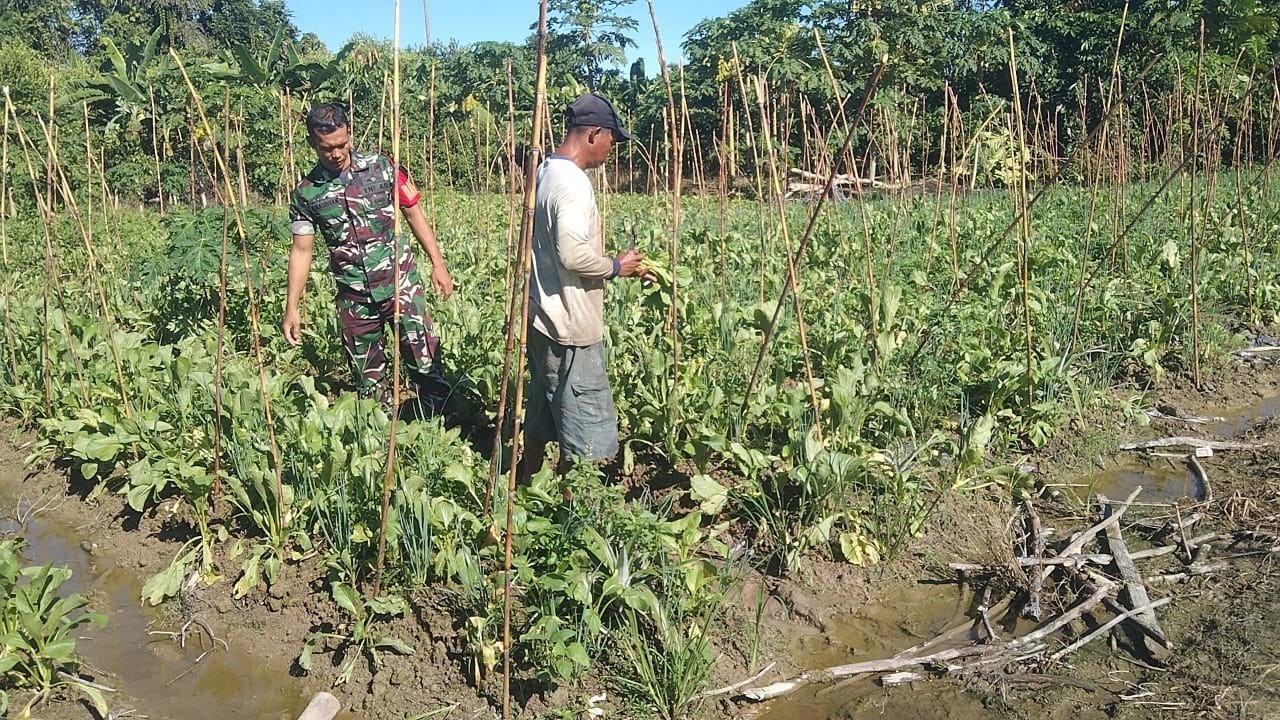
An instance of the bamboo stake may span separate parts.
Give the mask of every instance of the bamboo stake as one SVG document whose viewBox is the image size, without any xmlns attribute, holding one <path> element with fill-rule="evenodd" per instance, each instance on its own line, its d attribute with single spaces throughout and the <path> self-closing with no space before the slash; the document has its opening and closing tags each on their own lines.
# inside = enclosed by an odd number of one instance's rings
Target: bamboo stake
<svg viewBox="0 0 1280 720">
<path fill-rule="evenodd" d="M 437 219 L 435 197 L 435 127 L 436 117 L 435 113 L 436 97 L 436 63 L 433 58 L 430 70 L 429 89 L 427 141 L 426 145 L 427 153 L 428 190 L 429 206 L 431 222 L 434 228 Z"/>
<path fill-rule="evenodd" d="M 1009 27 L 1008 32 L 1011 88 L 1014 111 L 1011 121 L 1015 123 L 1019 152 L 1018 165 L 1020 169 L 1013 193 L 1017 209 L 1017 214 L 1021 219 L 1018 229 L 1018 259 L 1023 317 L 1025 361 L 1024 374 L 1027 407 L 1031 408 L 1035 403 L 1033 328 L 1032 316 L 1030 307 L 1031 241 L 1029 209 L 1027 205 L 1027 189 L 1028 155 L 1025 137 L 1025 129 L 1018 78 L 1013 30 Z"/>
<path fill-rule="evenodd" d="M 151 135 L 155 165 L 157 186 L 158 208 L 161 214 L 165 212 L 163 182 L 161 168 L 160 148 L 158 144 L 156 127 L 158 119 L 153 89 L 149 84 L 148 89 L 148 95 L 151 111 Z M 86 106 L 86 122 L 87 120 L 87 103 Z M 89 136 L 86 135 L 86 143 Z"/>
<path fill-rule="evenodd" d="M 3 88 L 5 99 L 6 126 L 9 115 L 12 115 L 19 144 L 22 150 L 32 188 L 32 194 L 41 212 L 43 229 L 45 236 L 45 253 L 42 296 L 42 335 L 41 348 L 43 396 L 46 416 L 52 416 L 52 394 L 49 311 L 50 279 L 54 274 L 52 248 L 48 218 L 49 213 L 41 196 L 28 146 L 30 142 L 23 132 L 10 96 L 9 88 L 6 84 Z"/>
<path fill-rule="evenodd" d="M 517 179 L 514 88 L 513 64 L 509 58 L 506 63 L 508 106 L 508 150 L 509 202 L 508 225 L 504 250 L 505 270 L 503 289 L 508 295 L 511 293 L 513 278 L 512 246 L 515 239 L 515 230 L 517 226 L 517 196 L 518 190 Z"/>
<path fill-rule="evenodd" d="M 4 281 L 4 317 L 7 349 L 10 361 L 11 383 L 15 386 L 19 384 L 19 368 L 16 352 L 16 338 L 12 324 L 10 307 L 13 289 L 13 277 L 9 267 L 7 230 L 9 189 L 8 148 L 9 124 L 9 95 L 8 86 L 3 86 L 6 103 L 3 120 L 3 133 L 0 137 L 0 259 L 3 263 Z"/>
<path fill-rule="evenodd" d="M 393 187 L 393 226 L 392 239 L 394 251 L 393 256 L 393 321 L 391 330 L 392 350 L 392 402 L 389 421 L 386 468 L 383 486 L 378 549 L 373 590 L 375 596 L 380 594 L 385 564 L 385 552 L 396 457 L 396 445 L 401 392 L 400 379 L 401 274 L 400 270 L 401 216 L 398 205 L 398 191 Z M 401 97 L 400 78 L 400 0 L 394 0 L 393 41 L 393 64 L 391 90 L 390 123 L 393 171 L 398 177 L 400 144 L 400 101 Z"/>
<path fill-rule="evenodd" d="M 755 129 L 753 125 L 752 114 L 747 110 L 751 105 L 748 99 L 747 86 L 742 71 L 742 64 L 738 56 L 736 42 L 732 44 L 734 55 L 734 66 L 743 108 L 743 115 L 747 124 L 747 137 L 753 160 L 753 171 L 755 183 L 756 197 L 761 198 L 765 197 L 763 178 L 760 168 L 760 160 L 759 151 L 755 138 Z M 763 239 L 767 231 L 767 226 L 763 204 L 758 204 L 758 211 L 757 215 L 759 234 L 762 240 L 762 248 L 759 254 L 758 302 L 764 303 L 765 279 L 765 265 L 764 260 L 766 256 L 763 246 Z"/>
<path fill-rule="evenodd" d="M 672 389 L 669 409 L 678 419 L 679 413 L 679 371 L 680 361 L 678 287 L 678 253 L 681 216 L 681 204 L 683 161 L 683 134 L 681 128 L 686 119 L 678 110 L 674 96 L 670 73 L 665 60 L 660 30 L 652 0 L 647 0 L 651 20 L 654 30 L 657 54 L 666 91 L 669 109 L 671 154 L 672 160 L 670 171 L 670 189 L 672 193 L 672 232 L 669 246 L 671 274 L 671 303 L 668 323 L 671 336 L 672 360 Z"/>
<path fill-rule="evenodd" d="M 540 0 L 539 7 L 536 83 L 530 147 L 526 160 L 526 179 L 519 254 L 522 262 L 520 276 L 523 282 L 513 283 L 509 308 L 513 311 L 519 303 L 521 343 L 516 353 L 515 395 L 514 402 L 516 409 L 513 425 L 511 462 L 508 474 L 504 546 L 503 601 L 503 719 L 511 718 L 511 614 L 514 510 L 521 444 L 521 417 L 519 410 L 523 402 L 523 378 L 527 349 L 529 298 L 526 288 L 529 280 L 538 166 L 543 152 L 540 142 L 543 112 L 546 101 L 546 45 L 548 0 Z M 507 383 L 506 370 L 511 352 L 516 320 L 512 311 L 508 316 L 507 360 L 505 360 L 502 392 L 505 397 Z M 499 445 L 495 441 L 494 462 L 500 457 Z M 496 432 L 501 433 L 501 421 Z"/>
<path fill-rule="evenodd" d="M 48 150 L 46 160 L 46 198 L 42 204 L 37 190 L 33 194 L 41 208 L 46 245 L 46 274 L 51 274 L 58 296 L 58 302 L 66 318 L 66 309 L 52 246 L 52 230 L 54 190 L 59 186 L 68 207 L 79 226 L 86 248 L 89 273 L 100 300 L 109 347 L 116 365 L 118 386 L 125 416 L 133 417 L 124 378 L 121 357 L 114 338 L 114 329 L 101 279 L 96 269 L 95 254 L 66 176 L 58 159 L 56 138 L 51 115 L 49 124 L 37 117 Z M 22 145 L 34 191 L 34 169 L 30 157 L 30 150 L 36 148 L 17 122 L 15 110 L 14 117 L 19 140 Z M 88 405 L 88 395 L 78 357 L 70 336 L 70 329 L 64 325 L 64 331 L 82 389 L 83 398 Z M 48 345 L 48 328 L 46 327 L 45 347 L 46 359 L 46 375 L 51 372 Z M 51 388 L 46 403 L 51 411 Z M 52 84 L 49 107 L 53 108 Z M 45 310 L 47 323 L 48 307 L 46 295 Z"/>
<path fill-rule="evenodd" d="M 1193 380 L 1197 389 L 1202 388 L 1201 375 L 1201 358 L 1199 324 L 1199 312 L 1200 308 L 1198 284 L 1199 276 L 1199 256 L 1200 244 L 1197 227 L 1200 214 L 1196 199 L 1196 180 L 1200 149 L 1200 125 L 1201 117 L 1200 106 L 1205 44 L 1205 22 L 1201 17 L 1199 47 L 1197 61 L 1195 87 L 1192 100 L 1192 140 L 1190 193 L 1191 197 L 1190 235 L 1191 253 L 1190 265 L 1191 279 L 1190 293 L 1192 316 L 1191 326 L 1193 370 Z"/>
<path fill-rule="evenodd" d="M 1014 229 L 1023 222 L 1022 216 L 1016 216 L 1010 222 L 989 246 L 953 291 L 952 296 L 939 313 L 944 316 L 959 299 L 963 291 L 976 278 L 978 271 L 985 267 L 996 250 Z M 907 365 L 914 364 L 919 355 L 929 344 L 934 336 L 935 329 L 941 326 L 939 322 L 927 325 L 915 349 L 907 361 Z M 1044 183 L 1025 205 L 1028 214 L 1049 189 L 1050 183 Z M 1085 137 L 1080 146 L 1082 148 L 1088 147 L 1102 126 L 1100 122 Z M 1161 57 L 1152 59 L 1139 75 L 1139 79 L 1145 76 Z M 1166 182 L 1148 201 L 1147 207 L 1161 194 L 1168 183 L 1172 181 L 1172 176 Z M 1134 219 L 1126 230 L 1131 229 L 1137 218 Z"/>
<path fill-rule="evenodd" d="M 215 357 L 214 395 L 213 462 L 213 483 L 211 491 L 211 511 L 216 503 L 220 492 L 222 442 L 223 374 L 227 303 L 229 235 L 230 229 L 230 216 L 224 206 L 219 271 L 219 307 Z"/>
</svg>

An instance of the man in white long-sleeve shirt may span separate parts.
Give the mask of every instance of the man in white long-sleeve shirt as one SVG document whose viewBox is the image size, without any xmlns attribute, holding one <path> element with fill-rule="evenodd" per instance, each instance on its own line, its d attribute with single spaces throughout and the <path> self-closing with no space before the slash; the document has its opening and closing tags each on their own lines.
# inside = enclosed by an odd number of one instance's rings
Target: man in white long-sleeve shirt
<svg viewBox="0 0 1280 720">
<path fill-rule="evenodd" d="M 530 325 L 527 342 L 531 384 L 526 403 L 525 431 L 526 471 L 531 474 L 542 467 L 547 443 L 560 442 L 558 470 L 562 473 L 573 459 L 600 461 L 612 458 L 618 451 L 616 412 L 604 362 L 603 325 L 603 292 L 606 281 L 621 277 L 648 277 L 641 254 L 633 248 L 615 257 L 604 252 L 603 231 L 591 181 L 584 170 L 602 166 L 614 144 L 634 139 L 621 125 L 613 105 L 600 95 L 586 94 L 573 101 L 566 113 L 568 132 L 563 142 L 539 168 L 532 243 L 533 264 L 530 291 Z"/>
</svg>

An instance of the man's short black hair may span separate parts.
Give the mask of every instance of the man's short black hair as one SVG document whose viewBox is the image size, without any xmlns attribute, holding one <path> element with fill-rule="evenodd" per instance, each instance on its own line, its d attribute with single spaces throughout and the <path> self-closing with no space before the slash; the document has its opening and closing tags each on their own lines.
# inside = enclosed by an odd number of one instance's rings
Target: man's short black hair
<svg viewBox="0 0 1280 720">
<path fill-rule="evenodd" d="M 312 135 L 321 134 L 330 134 L 343 127 L 349 127 L 349 121 L 345 109 L 339 105 L 331 103 L 314 107 L 307 115 L 306 122 L 308 133 Z"/>
</svg>

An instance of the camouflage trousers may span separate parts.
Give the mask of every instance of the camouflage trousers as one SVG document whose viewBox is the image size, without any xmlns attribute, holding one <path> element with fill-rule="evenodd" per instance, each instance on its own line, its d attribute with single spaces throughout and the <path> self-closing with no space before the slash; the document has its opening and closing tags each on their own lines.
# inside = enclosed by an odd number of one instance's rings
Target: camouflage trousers
<svg viewBox="0 0 1280 720">
<path fill-rule="evenodd" d="M 385 338 L 387 328 L 395 329 L 395 297 L 379 302 L 353 299 L 339 295 L 336 302 L 342 341 L 350 357 L 360 396 L 379 399 L 384 408 L 391 409 L 392 393 L 388 370 L 389 362 Z M 420 283 L 406 285 L 398 294 L 400 313 L 398 335 L 400 342 L 400 359 L 416 388 L 421 415 L 432 416 L 445 413 L 452 388 L 446 379 L 441 368 L 439 342 L 433 331 L 432 321 L 426 311 L 426 297 Z"/>
</svg>

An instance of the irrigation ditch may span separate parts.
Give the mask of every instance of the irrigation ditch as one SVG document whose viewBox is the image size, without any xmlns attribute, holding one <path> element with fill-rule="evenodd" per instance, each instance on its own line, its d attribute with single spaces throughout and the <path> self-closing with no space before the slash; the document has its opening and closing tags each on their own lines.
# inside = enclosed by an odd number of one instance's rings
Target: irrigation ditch
<svg viewBox="0 0 1280 720">
<path fill-rule="evenodd" d="M 1207 384 L 1205 393 L 1175 386 L 1163 392 L 1146 419 L 1097 418 L 1036 457 L 1039 494 L 1020 503 L 975 497 L 953 506 L 898 562 L 868 571 L 816 558 L 795 578 L 745 581 L 718 637 L 710 715 L 778 720 L 803 718 L 1134 717 L 1275 717 L 1280 708 L 1280 586 L 1274 565 L 1280 554 L 1280 372 L 1256 359 Z M 70 589 L 87 595 L 109 623 L 81 636 L 82 677 L 109 689 L 112 717 L 185 718 L 296 718 L 313 692 L 326 688 L 336 668 L 296 677 L 296 649 L 322 609 L 312 592 L 322 573 L 304 562 L 264 595 L 233 602 L 229 582 L 193 585 L 177 599 L 145 610 L 139 600 L 142 581 L 168 564 L 183 520 L 163 504 L 139 518 L 113 495 L 95 496 L 58 468 L 24 468 L 23 437 L 12 432 L 0 453 L 1 533 L 22 533 L 24 560 L 68 566 L 74 574 Z M 336 693 L 344 702 L 341 718 L 482 717 L 495 711 L 467 685 L 447 618 L 433 614 L 433 598 L 414 597 L 415 613 L 397 631 L 425 650 L 411 657 L 389 657 L 381 669 L 360 668 Z M 610 703 L 607 677 L 590 676 L 550 697 L 524 697 L 521 715 L 562 717 L 567 707 L 627 718 L 628 709 Z M 71 698 L 43 707 L 48 717 L 92 717 L 89 708 Z"/>
</svg>

